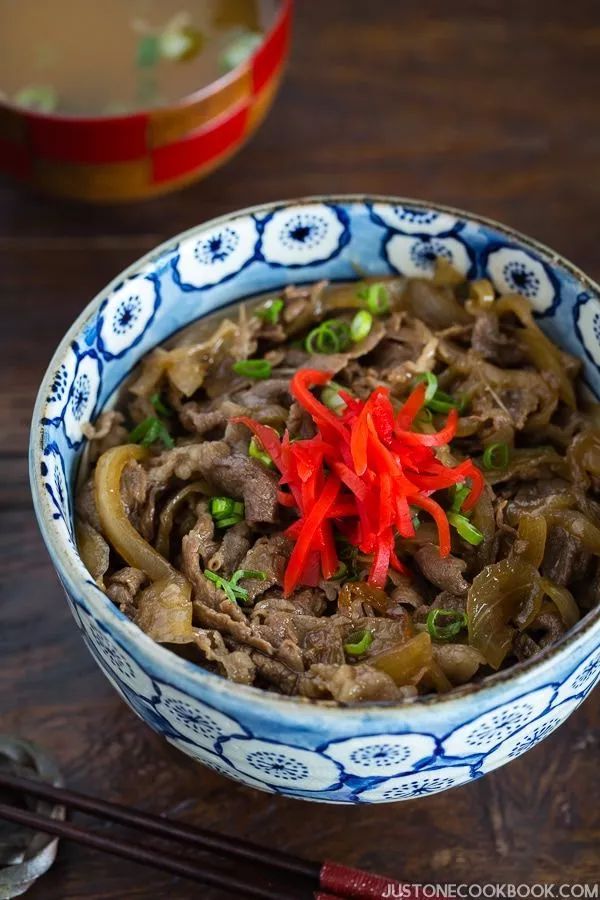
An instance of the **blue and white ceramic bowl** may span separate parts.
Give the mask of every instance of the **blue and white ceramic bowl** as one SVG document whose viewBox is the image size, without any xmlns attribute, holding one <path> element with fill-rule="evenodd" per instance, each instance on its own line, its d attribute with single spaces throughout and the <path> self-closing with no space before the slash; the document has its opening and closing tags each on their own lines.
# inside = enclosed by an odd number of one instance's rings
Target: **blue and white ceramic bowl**
<svg viewBox="0 0 600 900">
<path fill-rule="evenodd" d="M 401 199 L 336 197 L 270 204 L 225 216 L 180 235 L 128 269 L 91 302 L 60 344 L 42 384 L 33 417 L 30 458 L 33 497 L 41 531 L 84 639 L 103 672 L 134 711 L 172 744 L 210 768 L 262 790 L 315 801 L 338 803 L 376 803 L 426 795 L 468 782 L 519 756 L 559 726 L 589 693 L 600 676 L 600 610 L 590 614 L 559 642 L 535 659 L 444 697 L 420 698 L 408 704 L 342 708 L 285 697 L 232 683 L 174 655 L 143 634 L 92 582 L 77 553 L 73 535 L 73 484 L 84 441 L 82 426 L 109 403 L 120 383 L 145 353 L 194 320 L 246 296 L 272 290 L 290 282 L 354 278 L 357 267 L 370 274 L 397 272 L 412 276 L 429 276 L 436 256 L 443 256 L 468 277 L 489 277 L 501 291 L 519 291 L 529 298 L 545 332 L 584 362 L 587 385 L 600 396 L 600 290 L 584 274 L 546 248 L 498 224 L 459 211 Z"/>
</svg>

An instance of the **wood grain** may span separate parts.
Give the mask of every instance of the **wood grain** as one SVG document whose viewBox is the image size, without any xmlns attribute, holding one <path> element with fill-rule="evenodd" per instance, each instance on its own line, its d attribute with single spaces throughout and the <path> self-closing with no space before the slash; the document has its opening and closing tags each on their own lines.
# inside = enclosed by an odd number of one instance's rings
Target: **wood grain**
<svg viewBox="0 0 600 900">
<path fill-rule="evenodd" d="M 0 358 L 4 382 L 0 398 L 0 561 L 0 656 L 1 660 L 0 719 L 2 730 L 38 740 L 57 757 L 71 786 L 311 857 L 326 856 L 416 882 L 566 882 L 599 880 L 598 703 L 590 698 L 559 731 L 521 759 L 475 783 L 423 801 L 347 809 L 303 803 L 255 793 L 202 768 L 167 746 L 131 713 L 98 670 L 78 635 L 41 541 L 30 504 L 26 464 L 27 434 L 36 387 L 58 340 L 85 303 L 119 271 L 164 238 L 212 216 L 264 200 L 329 192 L 394 193 L 451 203 L 506 222 L 554 247 L 596 278 L 600 277 L 599 237 L 600 179 L 598 100 L 600 93 L 600 8 L 596 0 L 561 2 L 470 0 L 402 0 L 333 0 L 298 3 L 292 62 L 273 111 L 251 144 L 222 170 L 184 192 L 140 205 L 95 208 L 28 194 L 0 180 Z M 64 844 L 54 867 L 28 895 L 34 900 L 153 900 L 157 898 L 221 900 L 228 895 L 115 861 Z"/>
</svg>

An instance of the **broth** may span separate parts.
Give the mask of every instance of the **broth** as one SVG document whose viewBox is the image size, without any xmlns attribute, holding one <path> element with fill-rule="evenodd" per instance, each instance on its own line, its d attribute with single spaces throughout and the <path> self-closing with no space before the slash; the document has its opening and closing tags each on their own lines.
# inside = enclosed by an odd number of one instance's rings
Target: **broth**
<svg viewBox="0 0 600 900">
<path fill-rule="evenodd" d="M 187 0 L 104 0 L 101 4 L 93 0 L 0 0 L 0 99 L 15 105 L 49 113 L 76 116 L 125 114 L 136 110 L 169 105 L 209 84 L 244 61 L 259 46 L 272 23 L 278 6 L 278 0 Z"/>
</svg>

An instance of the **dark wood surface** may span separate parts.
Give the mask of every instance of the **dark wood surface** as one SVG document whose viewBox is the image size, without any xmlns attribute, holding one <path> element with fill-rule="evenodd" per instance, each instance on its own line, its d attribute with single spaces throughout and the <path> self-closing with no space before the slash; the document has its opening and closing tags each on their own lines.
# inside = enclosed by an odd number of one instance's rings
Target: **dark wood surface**
<svg viewBox="0 0 600 900">
<path fill-rule="evenodd" d="M 40 539 L 30 503 L 26 459 L 27 437 L 35 391 L 54 347 L 83 305 L 124 267 L 165 238 L 212 216 L 264 200 L 330 192 L 386 192 L 455 204 L 504 221 L 556 248 L 593 276 L 600 277 L 600 133 L 597 114 L 600 91 L 600 7 L 597 1 L 475 0 L 372 0 L 364 2 L 299 0 L 290 70 L 271 115 L 252 143 L 220 172 L 186 191 L 139 206 L 94 208 L 34 196 L 0 180 L 0 367 L 0 451 L 2 459 L 0 537 L 0 728 L 40 741 L 58 759 L 71 786 L 312 857 L 331 857 L 417 882 L 579 882 L 599 879 L 598 703 L 590 698 L 555 735 L 514 763 L 472 785 L 420 801 L 375 807 L 341 808 L 290 801 L 250 791 L 196 765 L 161 741 L 130 712 L 100 673 L 76 631 Z M 32 900 L 157 898 L 221 900 L 225 895 L 64 844 L 53 869 L 30 893 Z"/>
</svg>

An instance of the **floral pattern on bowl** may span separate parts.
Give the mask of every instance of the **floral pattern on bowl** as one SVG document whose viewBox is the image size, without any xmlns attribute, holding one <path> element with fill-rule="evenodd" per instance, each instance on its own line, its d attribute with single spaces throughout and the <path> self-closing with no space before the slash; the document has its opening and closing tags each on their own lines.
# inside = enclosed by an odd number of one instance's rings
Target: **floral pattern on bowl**
<svg viewBox="0 0 600 900">
<path fill-rule="evenodd" d="M 201 235 L 183 239 L 173 263 L 175 279 L 183 290 L 195 290 L 206 289 L 233 278 L 255 259 L 259 240 L 258 226 L 252 216 L 210 229 Z"/>
<path fill-rule="evenodd" d="M 132 276 L 116 288 L 111 295 L 103 302 L 98 319 L 97 336 L 99 350 L 106 359 L 119 358 L 139 343 L 152 321 L 160 302 L 160 290 L 158 280 L 153 275 Z"/>
<path fill-rule="evenodd" d="M 485 264 L 485 273 L 500 293 L 520 293 L 527 298 L 536 312 L 545 313 L 551 310 L 556 298 L 556 292 L 552 270 L 541 261 L 524 250 L 506 246 L 489 249 Z"/>
<path fill-rule="evenodd" d="M 293 267 L 317 265 L 327 261 L 340 252 L 349 240 L 348 220 L 344 212 L 332 205 L 318 204 L 307 204 L 298 209 L 283 209 L 275 212 L 264 220 L 262 224 L 261 251 L 262 257 L 269 265 Z"/>
<path fill-rule="evenodd" d="M 468 782 L 517 757 L 551 733 L 587 696 L 600 677 L 600 620 L 594 612 L 556 647 L 544 651 L 539 659 L 444 698 L 423 698 L 407 704 L 341 708 L 276 695 L 232 683 L 171 653 L 142 634 L 91 581 L 73 545 L 72 490 L 83 444 L 83 424 L 103 407 L 145 352 L 191 322 L 242 297 L 280 289 L 290 281 L 355 278 L 357 269 L 374 276 L 399 272 L 429 276 L 435 256 L 442 255 L 471 277 L 490 277 L 499 288 L 526 292 L 546 333 L 584 360 L 586 382 L 600 397 L 600 303 L 598 287 L 555 254 L 508 229 L 467 214 L 412 201 L 343 197 L 263 206 L 207 223 L 164 245 L 126 272 L 94 301 L 64 339 L 43 380 L 33 418 L 30 467 L 33 496 L 42 532 L 84 640 L 104 673 L 136 714 L 177 748 L 203 764 L 249 786 L 306 800 L 334 803 L 379 803 L 424 796 Z"/>
</svg>

